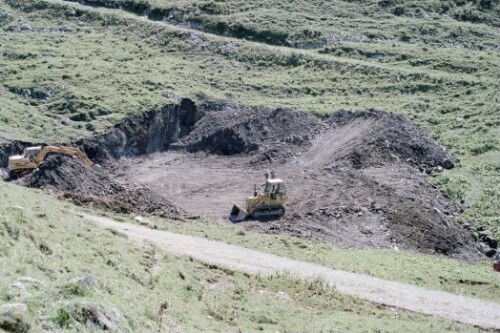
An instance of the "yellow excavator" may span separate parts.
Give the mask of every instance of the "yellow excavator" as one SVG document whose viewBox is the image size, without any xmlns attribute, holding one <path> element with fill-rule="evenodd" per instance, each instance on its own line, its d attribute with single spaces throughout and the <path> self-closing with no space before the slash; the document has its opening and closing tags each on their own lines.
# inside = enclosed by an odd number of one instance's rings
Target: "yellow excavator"
<svg viewBox="0 0 500 333">
<path fill-rule="evenodd" d="M 8 162 L 9 176 L 12 178 L 18 178 L 33 171 L 42 165 L 46 158 L 50 154 L 59 154 L 71 156 L 80 159 L 83 164 L 89 167 L 94 167 L 95 165 L 82 150 L 78 148 L 68 147 L 61 147 L 46 145 L 41 146 L 24 148 L 23 155 L 18 155 L 10 156 Z"/>
<path fill-rule="evenodd" d="M 285 185 L 282 179 L 275 178 L 273 179 L 266 179 L 264 191 L 260 193 L 257 190 L 257 186 L 254 187 L 254 195 L 246 199 L 246 205 L 245 210 L 234 204 L 229 217 L 233 223 L 242 221 L 249 217 L 252 217 L 258 220 L 269 220 L 281 217 L 285 214 L 285 209 L 284 205 L 287 203 L 288 199 Z"/>
</svg>

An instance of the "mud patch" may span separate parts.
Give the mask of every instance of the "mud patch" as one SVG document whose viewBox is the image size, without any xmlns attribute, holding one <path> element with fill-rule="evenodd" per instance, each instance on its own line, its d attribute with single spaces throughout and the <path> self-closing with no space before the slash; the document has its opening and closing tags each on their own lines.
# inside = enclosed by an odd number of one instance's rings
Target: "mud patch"
<svg viewBox="0 0 500 333">
<path fill-rule="evenodd" d="M 16 181 L 19 184 L 28 187 L 55 190 L 63 192 L 62 197 L 66 199 L 71 199 L 75 204 L 95 207 L 121 213 L 151 214 L 167 218 L 179 218 L 188 214 L 161 195 L 141 186 L 118 182 L 109 176 L 106 171 L 92 169 L 85 166 L 78 160 L 67 156 L 54 155 L 48 157 L 44 163 L 36 170 L 30 174 Z"/>
</svg>

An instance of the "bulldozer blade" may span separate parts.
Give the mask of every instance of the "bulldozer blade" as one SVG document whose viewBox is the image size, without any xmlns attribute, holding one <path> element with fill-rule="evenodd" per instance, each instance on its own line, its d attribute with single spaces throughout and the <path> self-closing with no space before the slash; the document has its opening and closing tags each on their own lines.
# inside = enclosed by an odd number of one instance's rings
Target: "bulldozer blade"
<svg viewBox="0 0 500 333">
<path fill-rule="evenodd" d="M 236 205 L 233 205 L 233 207 L 230 213 L 230 215 L 229 219 L 234 223 L 239 222 L 244 220 L 248 217 L 248 213 L 243 209 L 242 209 Z"/>
<path fill-rule="evenodd" d="M 0 175 L 2 180 L 6 181 L 10 180 L 10 175 L 8 171 L 5 171 L 0 169 Z"/>
</svg>

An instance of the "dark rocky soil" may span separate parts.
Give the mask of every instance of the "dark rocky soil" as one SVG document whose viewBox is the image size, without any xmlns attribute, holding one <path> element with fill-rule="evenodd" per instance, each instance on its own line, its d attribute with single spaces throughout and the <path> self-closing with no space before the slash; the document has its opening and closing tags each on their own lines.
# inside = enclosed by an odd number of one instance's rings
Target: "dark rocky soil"
<svg viewBox="0 0 500 333">
<path fill-rule="evenodd" d="M 84 165 L 77 159 L 66 156 L 54 155 L 48 157 L 39 169 L 16 181 L 21 185 L 28 187 L 55 190 L 62 193 L 63 197 L 70 200 L 79 205 L 84 205 L 109 210 L 120 213 L 145 213 L 170 218 L 177 218 L 189 215 L 164 197 L 142 186 L 132 185 L 119 182 L 113 179 L 106 170 L 92 169 Z"/>
<path fill-rule="evenodd" d="M 233 110 L 209 112 L 195 125 L 191 133 L 179 141 L 175 146 L 190 152 L 204 151 L 211 154 L 226 155 L 256 154 L 261 155 L 263 161 L 272 159 L 283 161 L 292 154 L 308 145 L 322 127 L 321 121 L 316 117 L 296 111 L 287 109 L 265 110 Z"/>
<path fill-rule="evenodd" d="M 251 228 L 269 233 L 279 233 L 284 231 L 300 237 L 314 237 L 329 243 L 358 248 L 396 246 L 403 249 L 409 249 L 421 252 L 435 252 L 455 256 L 473 258 L 470 254 L 476 253 L 474 241 L 455 219 L 459 212 L 459 208 L 441 196 L 440 192 L 425 181 L 424 177 L 417 175 L 409 168 L 384 167 L 367 169 L 362 172 L 350 170 L 309 170 L 302 183 L 292 175 L 288 177 L 296 184 L 300 184 L 300 188 L 295 188 L 286 215 L 282 220 L 269 223 L 251 223 Z M 306 197 L 301 197 L 302 192 Z"/>
<path fill-rule="evenodd" d="M 78 140 L 75 144 L 81 147 L 92 160 L 102 164 L 106 164 L 111 160 L 119 159 L 123 157 L 131 157 L 165 151 L 169 149 L 171 144 L 190 133 L 194 125 L 202 118 L 205 113 L 204 108 L 198 108 L 190 99 L 183 99 L 180 104 L 171 104 L 164 107 L 137 115 L 128 117 L 116 125 L 106 134 L 92 138 Z"/>
<path fill-rule="evenodd" d="M 365 111 L 357 112 L 339 111 L 332 116 L 330 121 L 338 127 L 345 127 L 358 122 L 362 123 L 371 122 L 371 127 L 367 133 L 350 141 L 349 150 L 337 157 L 346 160 L 354 169 L 385 165 L 389 163 L 406 163 L 417 167 L 420 171 L 435 172 L 438 167 L 449 169 L 453 168 L 454 164 L 452 156 L 429 135 L 401 116 L 371 109 Z"/>
</svg>

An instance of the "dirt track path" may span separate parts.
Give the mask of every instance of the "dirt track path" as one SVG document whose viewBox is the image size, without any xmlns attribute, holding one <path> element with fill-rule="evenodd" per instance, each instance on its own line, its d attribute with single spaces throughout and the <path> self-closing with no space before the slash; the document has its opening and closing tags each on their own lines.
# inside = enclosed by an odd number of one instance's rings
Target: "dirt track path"
<svg viewBox="0 0 500 333">
<path fill-rule="evenodd" d="M 358 296 L 363 299 L 373 302 L 387 305 L 425 314 L 438 316 L 456 321 L 489 329 L 500 329 L 500 305 L 475 299 L 443 292 L 423 289 L 404 284 L 328 268 L 310 263 L 302 262 L 223 243 L 196 237 L 149 229 L 136 225 L 118 222 L 106 218 L 83 214 L 80 214 L 86 219 L 94 222 L 105 228 L 110 228 L 126 235 L 130 238 L 139 241 L 149 241 L 166 250 L 179 255 L 186 255 L 198 260 L 227 267 L 236 270 L 256 274 L 268 274 L 283 271 L 287 271 L 300 278 L 320 277 L 335 287 L 339 291 L 344 293 Z"/>
</svg>

